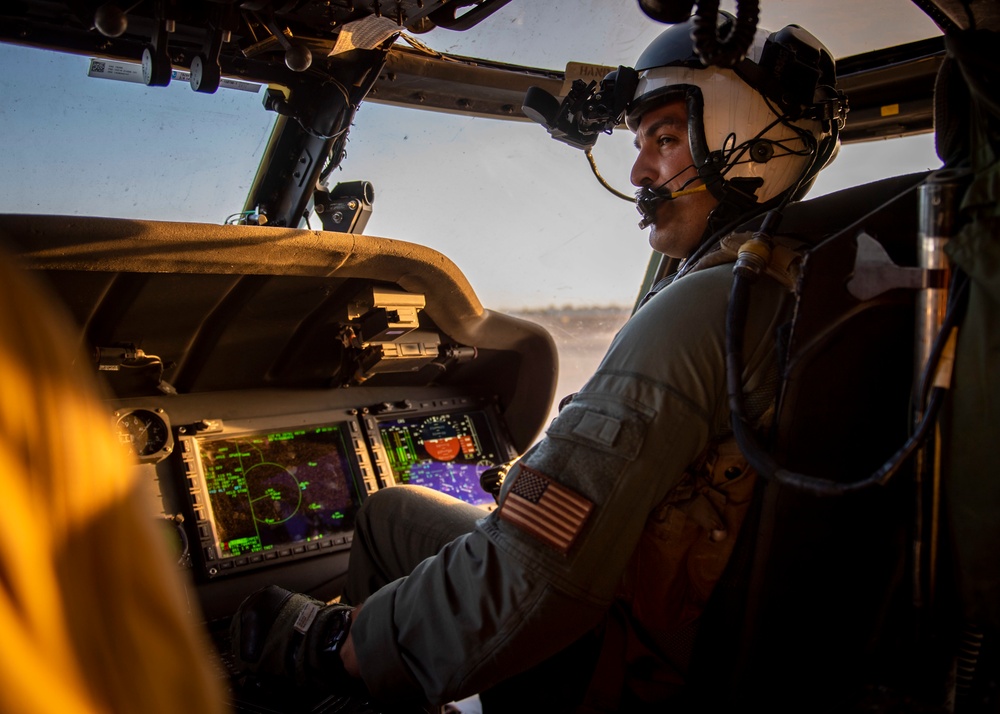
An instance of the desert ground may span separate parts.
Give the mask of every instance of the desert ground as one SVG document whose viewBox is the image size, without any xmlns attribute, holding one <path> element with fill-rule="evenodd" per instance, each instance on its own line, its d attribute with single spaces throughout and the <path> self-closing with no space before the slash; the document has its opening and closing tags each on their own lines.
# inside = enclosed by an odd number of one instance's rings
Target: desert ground
<svg viewBox="0 0 1000 714">
<path fill-rule="evenodd" d="M 510 314 L 538 323 L 547 329 L 556 343 L 559 356 L 559 373 L 555 398 L 550 414 L 550 418 L 556 414 L 559 400 L 579 389 L 596 370 L 612 339 L 629 315 L 631 307 L 604 307 L 577 309 L 551 309 L 515 312 Z"/>
</svg>

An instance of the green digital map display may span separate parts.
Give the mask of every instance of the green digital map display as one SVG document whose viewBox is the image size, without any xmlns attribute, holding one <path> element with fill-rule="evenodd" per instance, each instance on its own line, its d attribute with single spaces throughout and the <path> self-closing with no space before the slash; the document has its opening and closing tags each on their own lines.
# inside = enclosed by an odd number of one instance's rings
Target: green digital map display
<svg viewBox="0 0 1000 714">
<path fill-rule="evenodd" d="M 199 450 L 218 555 L 225 558 L 318 540 L 352 528 L 361 499 L 347 455 L 347 442 L 341 425 L 325 425 L 291 430 L 256 433 L 238 437 L 199 441 Z"/>
</svg>

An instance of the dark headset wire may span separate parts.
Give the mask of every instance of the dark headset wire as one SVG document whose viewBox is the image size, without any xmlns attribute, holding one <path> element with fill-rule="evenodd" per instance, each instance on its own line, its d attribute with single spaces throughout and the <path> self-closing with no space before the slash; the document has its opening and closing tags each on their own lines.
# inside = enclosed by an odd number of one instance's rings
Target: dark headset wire
<svg viewBox="0 0 1000 714">
<path fill-rule="evenodd" d="M 910 437 L 880 468 L 866 478 L 851 483 L 787 471 L 762 447 L 746 419 L 742 387 L 742 347 L 750 290 L 759 273 L 741 267 L 737 262 L 726 324 L 726 358 L 727 386 L 733 432 L 747 460 L 761 476 L 800 490 L 823 496 L 836 496 L 858 491 L 877 485 L 886 485 L 924 440 L 931 426 L 936 422 L 947 388 L 937 386 L 929 387 L 952 329 L 963 316 L 969 278 L 961 270 L 953 272 L 946 314 L 921 374 L 918 391 L 920 405 L 926 404 L 919 421 Z M 917 187 L 913 186 L 882 205 L 878 211 Z M 761 227 L 761 234 L 767 227 L 769 213 Z M 863 221 L 864 217 L 845 230 L 851 230 Z"/>
<path fill-rule="evenodd" d="M 600 173 L 597 167 L 595 159 L 593 157 L 591 149 L 587 147 L 584 152 L 593 173 L 602 186 L 614 195 L 632 203 L 636 202 L 635 196 L 626 194 L 616 189 L 608 183 Z"/>
</svg>

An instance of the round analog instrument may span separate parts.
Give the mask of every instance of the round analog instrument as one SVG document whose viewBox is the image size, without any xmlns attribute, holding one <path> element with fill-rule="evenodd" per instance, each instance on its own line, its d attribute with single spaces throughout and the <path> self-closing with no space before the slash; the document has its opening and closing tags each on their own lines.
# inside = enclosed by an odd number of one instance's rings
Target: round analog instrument
<svg viewBox="0 0 1000 714">
<path fill-rule="evenodd" d="M 172 440 L 168 426 L 162 417 L 153 411 L 140 409 L 119 414 L 116 426 L 119 441 L 131 454 L 140 458 L 153 456 L 165 450 Z"/>
</svg>

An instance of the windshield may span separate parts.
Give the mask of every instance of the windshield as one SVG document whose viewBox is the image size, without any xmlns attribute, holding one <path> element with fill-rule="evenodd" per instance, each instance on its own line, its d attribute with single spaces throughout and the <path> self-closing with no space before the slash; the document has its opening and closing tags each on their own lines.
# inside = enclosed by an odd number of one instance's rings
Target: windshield
<svg viewBox="0 0 1000 714">
<path fill-rule="evenodd" d="M 6 101 L 0 112 L 4 128 L 5 171 L 0 211 L 65 214 L 222 223 L 229 213 L 241 210 L 276 118 L 262 108 L 260 88 L 250 84 L 245 90 L 221 89 L 214 96 L 194 93 L 185 82 L 174 82 L 167 87 L 147 88 L 138 77 L 119 73 L 120 80 L 91 75 L 90 58 L 3 44 L 0 48 L 0 65 L 19 70 L 5 73 L 0 82 Z M 97 68 L 122 64 L 96 62 Z"/>
<path fill-rule="evenodd" d="M 561 361 L 560 395 L 574 391 L 593 370 L 611 337 L 633 306 L 651 254 L 633 204 L 608 192 L 594 177 L 582 152 L 552 140 L 540 125 L 402 108 L 365 100 L 349 133 L 346 158 L 328 181 L 371 181 L 376 197 L 365 233 L 425 244 L 444 253 L 462 268 L 486 308 L 520 313 L 546 324 L 558 342 Z M 184 80 L 150 89 L 122 68 L 92 63 L 87 57 L 51 53 L 28 60 L 25 54 L 39 50 L 0 44 L 0 62 L 11 70 L 0 77 L 5 164 L 0 211 L 104 216 L 223 224 L 242 211 L 277 115 L 264 109 L 262 87 L 244 84 L 208 95 L 193 92 Z M 629 64 L 664 26 L 645 17 L 633 0 L 529 3 L 513 1 L 477 27 L 461 33 L 438 28 L 418 38 L 437 51 L 560 70 L 571 60 L 608 65 Z M 932 23 L 908 0 L 871 4 L 870 33 L 857 32 L 857 23 L 833 3 L 768 2 L 760 24 L 776 28 L 793 21 L 814 29 L 838 57 L 938 34 Z M 886 176 L 937 167 L 932 135 L 848 145 L 812 188 L 811 196 Z M 634 154 L 631 134 L 619 131 L 598 141 L 593 153 L 603 178 L 630 196 L 629 171 Z M 321 228 L 314 215 L 308 227 Z M 840 30 L 850 20 L 851 32 Z"/>
</svg>

